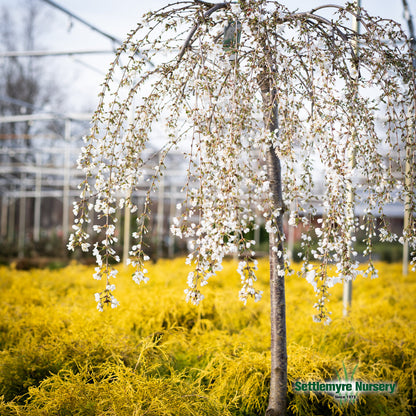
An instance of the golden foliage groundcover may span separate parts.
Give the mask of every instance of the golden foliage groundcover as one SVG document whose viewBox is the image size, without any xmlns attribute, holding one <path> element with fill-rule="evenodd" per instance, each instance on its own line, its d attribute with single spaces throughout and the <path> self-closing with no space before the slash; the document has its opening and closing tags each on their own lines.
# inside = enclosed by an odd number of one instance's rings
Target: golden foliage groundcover
<svg viewBox="0 0 416 416">
<path fill-rule="evenodd" d="M 263 301 L 245 305 L 238 301 L 239 277 L 235 270 L 237 264 L 230 260 L 205 289 L 205 300 L 198 308 L 184 302 L 185 281 L 189 270 L 182 259 L 160 261 L 149 267 L 150 283 L 139 287 L 131 281 L 129 269 L 121 267 L 116 283 L 120 307 L 99 313 L 95 308 L 94 293 L 102 290 L 102 283 L 92 279 L 93 268 L 74 264 L 64 269 L 19 271 L 9 267 L 0 267 L 0 415 L 46 415 L 182 416 L 193 415 L 263 415 L 267 404 L 269 373 L 269 332 L 268 265 L 266 260 L 259 261 L 259 285 L 264 292 Z M 414 414 L 416 361 L 416 272 L 402 278 L 401 265 L 379 263 L 380 277 L 374 280 L 357 279 L 353 286 L 353 307 L 349 318 L 342 318 L 342 286 L 334 288 L 331 304 L 333 322 L 328 326 L 312 323 L 314 295 L 307 282 L 296 276 L 287 277 L 287 329 L 288 335 L 289 415 L 409 415 Z M 369 382 L 388 381 L 397 383 L 397 394 L 363 394 L 353 403 L 343 404 L 324 394 L 294 392 L 293 382 L 298 381 L 327 381 L 336 379 L 345 367 L 350 374 L 355 367 L 355 379 Z"/>
</svg>

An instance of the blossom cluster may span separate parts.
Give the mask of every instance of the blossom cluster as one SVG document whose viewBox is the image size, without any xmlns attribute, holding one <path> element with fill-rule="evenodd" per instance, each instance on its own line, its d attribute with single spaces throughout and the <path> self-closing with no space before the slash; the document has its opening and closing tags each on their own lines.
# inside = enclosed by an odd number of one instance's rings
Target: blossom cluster
<svg viewBox="0 0 416 416">
<path fill-rule="evenodd" d="M 416 249 L 415 198 L 415 76 L 404 33 L 393 21 L 381 23 L 360 10 L 361 34 L 348 29 L 350 16 L 358 13 L 354 5 L 326 7 L 336 10 L 331 21 L 312 12 L 291 12 L 279 3 L 265 0 L 251 2 L 223 3 L 209 9 L 205 2 L 172 4 L 146 16 L 120 48 L 105 80 L 90 134 L 79 160 L 79 166 L 86 174 L 74 212 L 76 218 L 68 249 L 91 250 L 91 220 L 98 219 L 92 230 L 102 237 L 92 247 L 98 266 L 95 276 L 106 279 L 105 291 L 95 296 L 100 310 L 105 302 L 115 306 L 112 261 L 120 261 L 113 247 L 116 241 L 117 211 L 126 207 L 134 212 L 137 208 L 132 202 L 134 191 L 144 180 L 145 152 L 150 146 L 151 132 L 155 125 L 163 122 L 167 131 L 164 145 L 158 154 L 158 162 L 147 182 L 148 193 L 133 235 L 136 241 L 130 252 L 134 282 L 147 282 L 143 237 L 146 232 L 151 196 L 164 172 L 165 160 L 171 149 L 184 148 L 188 166 L 181 213 L 173 222 L 172 231 L 176 236 L 189 239 L 192 249 L 187 261 L 194 266 L 187 279 L 186 299 L 197 304 L 204 298 L 201 289 L 219 269 L 225 256 L 239 257 L 238 273 L 241 277 L 240 299 L 245 303 L 250 296 L 258 300 L 262 293 L 255 287 L 256 271 L 254 243 L 249 234 L 263 221 L 274 245 L 269 252 L 279 260 L 275 273 L 282 276 L 291 268 L 283 246 L 285 238 L 280 223 L 288 210 L 289 226 L 302 228 L 302 275 L 314 288 L 318 296 L 316 320 L 328 321 L 328 290 L 336 283 L 355 279 L 358 274 L 354 237 L 358 230 L 366 233 L 364 254 L 371 260 L 364 275 L 374 277 L 376 273 L 372 260 L 372 244 L 376 234 L 384 241 L 397 240 L 410 245 L 414 257 Z M 384 206 L 392 201 L 404 204 L 408 221 L 402 237 L 394 235 L 385 219 Z M 270 154 L 281 162 L 282 198 L 278 194 L 278 184 L 271 173 Z M 234 22 L 235 31 L 230 50 L 221 45 L 224 27 Z M 365 207 L 359 222 L 354 211 L 357 201 Z M 329 263 L 337 264 L 337 277 L 328 276 Z M 375 123 L 380 117 L 385 121 L 382 129 Z M 321 217 L 317 227 L 311 219 Z M 312 239 L 317 239 L 317 248 L 312 248 Z"/>
</svg>

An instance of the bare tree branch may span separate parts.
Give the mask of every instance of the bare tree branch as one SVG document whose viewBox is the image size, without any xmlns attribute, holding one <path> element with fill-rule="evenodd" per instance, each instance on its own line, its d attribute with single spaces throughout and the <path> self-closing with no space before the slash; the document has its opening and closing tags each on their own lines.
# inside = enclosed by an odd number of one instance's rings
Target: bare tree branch
<svg viewBox="0 0 416 416">
<path fill-rule="evenodd" d="M 186 50 L 192 43 L 192 39 L 199 26 L 200 26 L 200 22 L 198 22 L 191 30 L 188 36 L 179 53 L 178 58 L 178 63 L 180 62 Z M 216 4 L 205 13 L 204 14 L 204 18 L 208 17 L 218 10 L 224 8 L 229 7 L 229 3 L 220 3 Z M 205 5 L 205 2 L 201 2 L 204 3 Z"/>
</svg>

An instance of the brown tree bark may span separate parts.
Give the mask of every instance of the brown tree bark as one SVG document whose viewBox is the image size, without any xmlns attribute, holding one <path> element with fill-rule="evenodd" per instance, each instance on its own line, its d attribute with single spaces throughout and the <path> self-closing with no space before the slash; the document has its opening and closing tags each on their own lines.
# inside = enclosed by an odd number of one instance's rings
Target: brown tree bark
<svg viewBox="0 0 416 416">
<path fill-rule="evenodd" d="M 274 208 L 280 210 L 275 222 L 277 232 L 269 234 L 270 291 L 271 307 L 271 372 L 269 400 L 266 416 L 282 416 L 286 415 L 287 381 L 287 352 L 286 329 L 285 283 L 283 249 L 283 222 L 284 206 L 282 192 L 281 169 L 280 161 L 273 146 L 270 146 L 267 157 L 267 169 L 273 200 Z M 272 87 L 267 74 L 259 80 L 265 110 L 264 121 L 270 132 L 277 132 L 278 124 L 276 95 Z"/>
<path fill-rule="evenodd" d="M 286 414 L 287 378 L 287 356 L 286 333 L 286 323 L 285 286 L 284 265 L 283 254 L 279 257 L 277 252 L 283 253 L 283 246 L 282 242 L 283 230 L 283 205 L 279 216 L 276 221 L 278 230 L 277 234 L 271 233 L 269 237 L 270 288 L 271 312 L 271 375 L 270 384 L 269 403 L 266 416 L 282 416 Z M 269 176 L 276 205 L 281 201 L 281 176 L 280 161 L 272 147 L 269 151 L 267 162 Z M 279 276 L 279 270 L 283 272 Z M 279 252 L 274 251 L 276 247 Z"/>
</svg>

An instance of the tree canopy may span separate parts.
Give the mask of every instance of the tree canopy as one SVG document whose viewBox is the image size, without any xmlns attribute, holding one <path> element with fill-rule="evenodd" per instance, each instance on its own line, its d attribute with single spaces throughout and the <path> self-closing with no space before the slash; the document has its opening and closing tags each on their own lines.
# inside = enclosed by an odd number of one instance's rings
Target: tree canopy
<svg viewBox="0 0 416 416">
<path fill-rule="evenodd" d="M 92 249 L 97 261 L 95 277 L 106 281 L 105 289 L 95 296 L 101 311 L 105 303 L 117 306 L 112 279 L 116 273 L 109 260 L 119 260 L 114 248 L 116 211 L 126 206 L 136 211 L 131 195 L 142 176 L 145 163 L 143 153 L 149 144 L 152 129 L 159 122 L 166 127 L 165 145 L 159 151 L 159 162 L 150 181 L 145 206 L 140 208 L 134 236 L 137 240 L 130 252 L 136 283 L 147 281 L 145 263 L 148 258 L 143 241 L 150 209 L 150 197 L 164 172 L 164 161 L 172 149 L 185 148 L 188 181 L 184 188 L 180 216 L 174 219 L 173 234 L 193 240 L 193 249 L 187 259 L 194 267 L 188 278 L 187 299 L 197 304 L 203 297 L 201 288 L 220 267 L 225 255 L 238 254 L 241 279 L 240 300 L 260 299 L 262 293 L 255 288 L 256 262 L 250 233 L 256 226 L 256 217 L 261 216 L 269 233 L 277 233 L 281 242 L 285 237 L 276 226 L 276 218 L 288 210 L 289 224 L 302 226 L 304 249 L 302 274 L 313 286 L 318 296 L 316 320 L 328 320 L 327 303 L 329 288 L 340 281 L 353 279 L 359 274 L 375 277 L 377 272 L 372 262 L 372 241 L 376 234 L 384 241 L 409 241 L 415 260 L 416 228 L 413 213 L 401 236 L 392 234 L 384 210 L 385 205 L 398 200 L 406 205 L 407 212 L 415 213 L 415 79 L 409 42 L 398 24 L 372 16 L 350 3 L 345 6 L 323 6 L 307 12 L 291 11 L 278 2 L 263 0 L 215 3 L 196 0 L 178 2 L 146 15 L 119 49 L 104 82 L 99 104 L 78 164 L 87 176 L 81 186 L 80 200 L 74 205 L 75 224 L 68 248 Z M 271 147 L 282 162 L 283 207 L 276 206 L 265 161 Z M 359 273 L 353 243 L 357 229 L 365 233 L 367 269 Z M 93 211 L 102 219 L 93 229 L 101 239 L 91 247 L 89 229 Z M 291 271 L 288 255 L 275 246 L 278 256 L 284 259 L 285 267 L 278 270 L 280 276 Z M 365 214 L 360 220 L 354 216 L 354 206 L 359 202 L 365 206 Z M 362 29 L 360 34 L 351 29 L 350 17 L 359 19 Z M 277 116 L 279 126 L 273 131 L 266 127 L 272 116 Z M 337 276 L 329 276 L 328 265 L 336 262 Z M 313 238 L 319 239 L 314 251 L 308 242 Z M 323 172 L 321 184 L 316 183 L 317 172 Z M 318 227 L 311 221 L 318 213 L 320 218 Z"/>
</svg>

